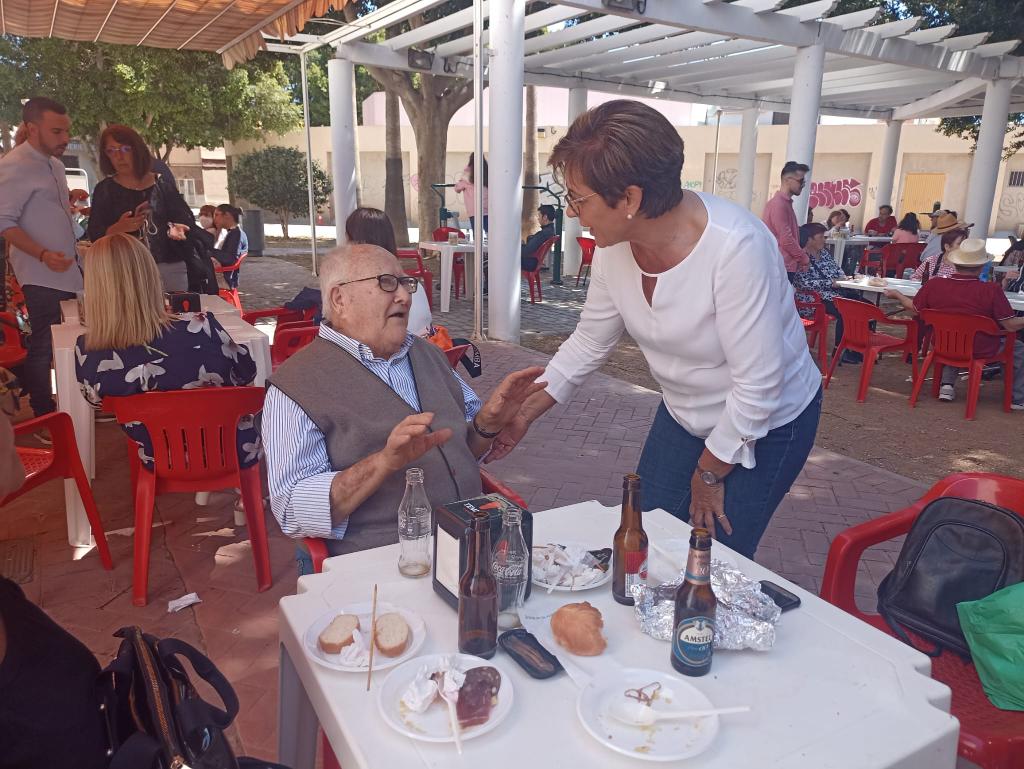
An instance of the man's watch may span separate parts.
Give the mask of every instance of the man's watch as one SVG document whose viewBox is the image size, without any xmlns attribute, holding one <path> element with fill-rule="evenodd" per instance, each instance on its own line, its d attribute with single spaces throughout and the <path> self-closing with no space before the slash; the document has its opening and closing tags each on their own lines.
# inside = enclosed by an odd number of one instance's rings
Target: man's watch
<svg viewBox="0 0 1024 769">
<path fill-rule="evenodd" d="M 698 465 L 695 471 L 695 473 L 704 484 L 710 487 L 716 487 L 722 483 L 723 478 L 708 470 L 704 470 Z"/>
</svg>

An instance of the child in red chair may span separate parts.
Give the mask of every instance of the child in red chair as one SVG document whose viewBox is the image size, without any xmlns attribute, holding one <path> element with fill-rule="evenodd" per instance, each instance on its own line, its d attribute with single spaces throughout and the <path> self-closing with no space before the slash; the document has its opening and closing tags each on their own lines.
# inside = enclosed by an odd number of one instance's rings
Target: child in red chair
<svg viewBox="0 0 1024 769">
<path fill-rule="evenodd" d="M 906 310 L 914 313 L 927 309 L 976 315 L 991 318 L 1008 331 L 1024 330 L 1024 317 L 1016 317 L 1000 283 L 982 282 L 978 277 L 991 259 L 984 239 L 972 238 L 963 241 L 959 247 L 946 254 L 946 260 L 955 267 L 956 273 L 948 278 L 928 281 L 912 300 L 895 289 L 887 289 L 884 295 L 900 302 Z M 1015 340 L 1013 410 L 1024 410 L 1024 343 L 1019 338 Z M 939 399 L 948 402 L 954 400 L 958 370 L 947 365 L 943 370 Z M 975 341 L 975 357 L 991 357 L 999 351 L 1000 339 L 980 333 Z"/>
</svg>

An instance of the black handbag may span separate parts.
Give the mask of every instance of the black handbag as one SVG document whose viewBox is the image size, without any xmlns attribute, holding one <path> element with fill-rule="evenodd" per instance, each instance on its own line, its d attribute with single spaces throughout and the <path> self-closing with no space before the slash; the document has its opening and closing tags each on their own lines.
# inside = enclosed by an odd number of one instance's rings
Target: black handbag
<svg viewBox="0 0 1024 769">
<path fill-rule="evenodd" d="M 238 713 L 239 703 L 231 684 L 208 658 L 188 643 L 174 638 L 159 640 L 135 626 L 122 628 L 114 634 L 124 639 L 114 660 L 101 672 L 99 680 L 101 708 L 104 712 L 111 749 L 110 769 L 235 769 L 280 766 L 252 759 L 236 758 L 224 734 Z M 192 684 L 182 660 L 187 660 L 197 675 L 213 687 L 222 701 L 224 709 L 204 702 Z"/>
<path fill-rule="evenodd" d="M 906 629 L 936 645 L 931 651 L 920 649 L 930 656 L 938 656 L 946 647 L 969 659 L 970 653 L 959 622 L 956 606 L 959 602 L 979 600 L 1007 586 L 1024 581 L 1024 518 L 1011 511 L 982 501 L 945 497 L 931 502 L 920 513 L 908 533 L 893 570 L 881 582 L 878 589 L 878 611 L 899 638 L 914 647 Z"/>
</svg>

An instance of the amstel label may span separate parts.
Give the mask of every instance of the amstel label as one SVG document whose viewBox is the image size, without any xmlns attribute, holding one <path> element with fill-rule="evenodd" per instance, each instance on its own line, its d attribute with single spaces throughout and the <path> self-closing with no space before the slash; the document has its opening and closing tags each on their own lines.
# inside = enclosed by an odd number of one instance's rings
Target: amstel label
<svg viewBox="0 0 1024 769">
<path fill-rule="evenodd" d="M 707 617 L 700 616 L 688 618 L 679 623 L 674 634 L 672 647 L 675 658 L 685 665 L 693 667 L 701 667 L 708 664 L 712 655 L 712 647 L 714 635 L 714 620 Z"/>
</svg>

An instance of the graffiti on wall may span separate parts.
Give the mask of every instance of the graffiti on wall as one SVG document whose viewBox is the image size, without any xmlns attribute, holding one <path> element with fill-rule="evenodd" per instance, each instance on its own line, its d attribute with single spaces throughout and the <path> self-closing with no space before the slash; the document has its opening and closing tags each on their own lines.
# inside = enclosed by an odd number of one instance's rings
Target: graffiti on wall
<svg viewBox="0 0 1024 769">
<path fill-rule="evenodd" d="M 833 208 L 839 206 L 846 206 L 855 207 L 860 205 L 863 199 L 862 182 L 856 179 L 847 178 L 823 181 L 812 181 L 809 202 L 809 207 L 813 209 L 818 207 Z"/>
<path fill-rule="evenodd" d="M 1006 193 L 1001 196 L 999 203 L 999 217 L 1003 219 L 1010 219 L 1016 221 L 1024 220 L 1024 193 Z"/>
</svg>

